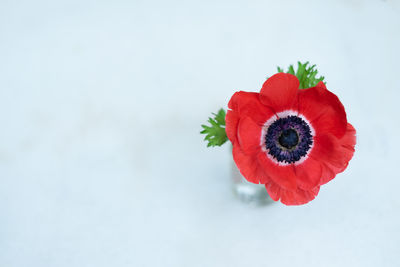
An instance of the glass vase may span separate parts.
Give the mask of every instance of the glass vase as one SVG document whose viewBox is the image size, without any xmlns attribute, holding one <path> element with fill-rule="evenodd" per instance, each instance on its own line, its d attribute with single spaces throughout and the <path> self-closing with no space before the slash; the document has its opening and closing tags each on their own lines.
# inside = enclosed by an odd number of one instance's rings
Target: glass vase
<svg viewBox="0 0 400 267">
<path fill-rule="evenodd" d="M 262 184 L 256 184 L 248 182 L 241 174 L 238 169 L 235 163 L 232 161 L 231 167 L 232 167 L 231 173 L 232 181 L 232 185 L 233 191 L 237 198 L 243 202 L 259 206 L 270 204 L 274 202 L 269 196 L 264 185 Z"/>
</svg>

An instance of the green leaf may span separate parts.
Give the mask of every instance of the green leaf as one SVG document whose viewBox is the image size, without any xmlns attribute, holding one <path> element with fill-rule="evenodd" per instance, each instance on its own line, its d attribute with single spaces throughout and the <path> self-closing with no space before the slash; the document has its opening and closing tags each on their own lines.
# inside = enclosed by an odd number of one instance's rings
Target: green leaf
<svg viewBox="0 0 400 267">
<path fill-rule="evenodd" d="M 302 89 L 313 87 L 320 81 L 324 81 L 324 77 L 322 76 L 317 77 L 318 72 L 316 68 L 316 65 L 309 66 L 309 62 L 305 62 L 305 63 L 298 62 L 297 70 L 296 72 L 293 66 L 291 64 L 286 72 L 287 73 L 295 75 L 298 79 L 300 83 L 299 88 Z M 285 72 L 282 68 L 278 67 L 278 72 Z"/>
<path fill-rule="evenodd" d="M 210 125 L 202 125 L 200 126 L 204 129 L 199 133 L 206 135 L 204 139 L 204 140 L 208 142 L 207 147 L 213 146 L 220 146 L 223 144 L 228 140 L 225 129 L 225 117 L 226 113 L 224 109 L 220 109 L 217 113 L 212 113 L 213 117 L 209 117 L 208 121 Z"/>
<path fill-rule="evenodd" d="M 287 73 L 289 73 L 295 75 L 295 73 L 294 69 L 292 65 L 290 65 Z"/>
<path fill-rule="evenodd" d="M 226 112 L 221 108 L 218 112 L 217 114 L 213 113 L 212 113 L 215 117 L 215 119 L 218 124 L 226 126 L 225 125 L 225 120 Z"/>
</svg>

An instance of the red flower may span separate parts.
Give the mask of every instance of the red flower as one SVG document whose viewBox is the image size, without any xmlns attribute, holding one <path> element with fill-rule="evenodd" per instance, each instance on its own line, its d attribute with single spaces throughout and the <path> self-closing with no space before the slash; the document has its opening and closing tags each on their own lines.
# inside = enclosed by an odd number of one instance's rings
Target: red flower
<svg viewBox="0 0 400 267">
<path fill-rule="evenodd" d="M 243 176 L 250 182 L 264 184 L 269 194 L 275 201 L 279 200 L 286 205 L 298 205 L 307 203 L 315 198 L 319 191 L 320 186 L 330 181 L 339 173 L 344 171 L 353 155 L 356 141 L 356 132 L 352 125 L 347 122 L 345 110 L 343 106 L 336 95 L 327 90 L 323 82 L 318 83 L 315 87 L 299 90 L 299 80 L 292 74 L 278 73 L 267 80 L 263 85 L 260 93 L 236 92 L 232 97 L 228 105 L 229 109 L 226 118 L 226 133 L 233 146 L 233 158 Z"/>
</svg>

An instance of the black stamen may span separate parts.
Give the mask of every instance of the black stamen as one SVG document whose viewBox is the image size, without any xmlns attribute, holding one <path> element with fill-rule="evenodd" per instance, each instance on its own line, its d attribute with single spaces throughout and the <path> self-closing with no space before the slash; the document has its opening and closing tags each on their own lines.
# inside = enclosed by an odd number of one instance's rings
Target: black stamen
<svg viewBox="0 0 400 267">
<path fill-rule="evenodd" d="M 291 115 L 284 118 L 279 118 L 270 125 L 265 136 L 265 146 L 269 154 L 279 162 L 295 163 L 308 153 L 313 143 L 313 138 L 310 127 L 307 122 L 298 116 Z"/>
</svg>

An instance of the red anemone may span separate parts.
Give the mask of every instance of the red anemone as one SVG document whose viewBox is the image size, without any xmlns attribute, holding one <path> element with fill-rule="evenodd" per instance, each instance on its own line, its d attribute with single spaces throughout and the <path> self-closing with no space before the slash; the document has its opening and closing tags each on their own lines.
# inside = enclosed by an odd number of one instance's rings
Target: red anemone
<svg viewBox="0 0 400 267">
<path fill-rule="evenodd" d="M 226 133 L 233 146 L 233 158 L 243 176 L 250 182 L 264 184 L 272 199 L 288 205 L 299 205 L 304 204 L 314 199 L 318 193 L 320 186 L 330 181 L 339 173 L 344 171 L 353 155 L 356 141 L 356 132 L 352 125 L 348 123 L 344 107 L 336 95 L 326 89 L 324 82 L 318 83 L 315 87 L 304 89 L 299 89 L 299 80 L 292 74 L 278 73 L 268 79 L 263 85 L 260 93 L 236 92 L 232 97 L 228 105 L 229 109 L 226 116 Z"/>
</svg>

